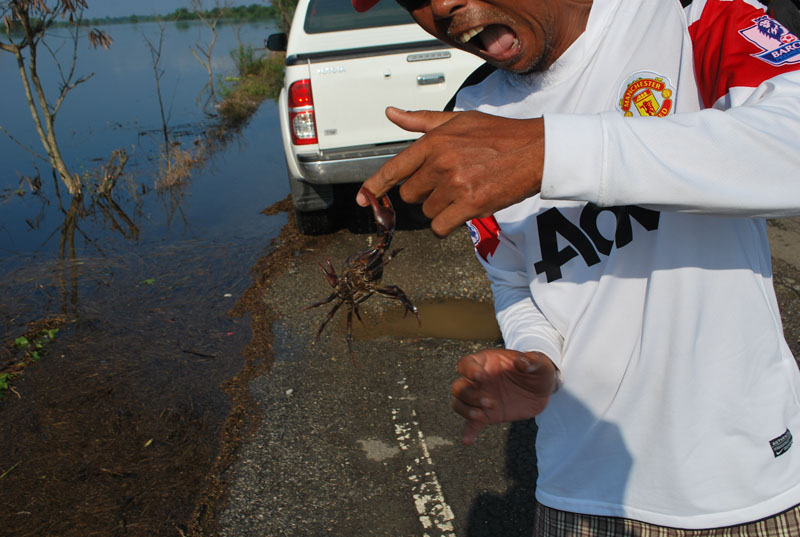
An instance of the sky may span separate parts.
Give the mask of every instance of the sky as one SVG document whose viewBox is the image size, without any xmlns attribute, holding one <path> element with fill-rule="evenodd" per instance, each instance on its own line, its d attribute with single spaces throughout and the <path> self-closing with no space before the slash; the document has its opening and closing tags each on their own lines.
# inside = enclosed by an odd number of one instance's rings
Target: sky
<svg viewBox="0 0 800 537">
<path fill-rule="evenodd" d="M 85 18 L 128 16 L 129 15 L 149 15 L 170 13 L 181 7 L 189 9 L 189 0 L 87 0 L 88 9 L 84 13 Z M 261 4 L 269 4 L 263 0 L 228 0 L 229 5 L 236 6 L 240 5 Z M 215 0 L 204 0 L 204 6 L 208 9 L 216 5 Z M 221 6 L 226 4 L 225 0 L 220 0 Z"/>
</svg>

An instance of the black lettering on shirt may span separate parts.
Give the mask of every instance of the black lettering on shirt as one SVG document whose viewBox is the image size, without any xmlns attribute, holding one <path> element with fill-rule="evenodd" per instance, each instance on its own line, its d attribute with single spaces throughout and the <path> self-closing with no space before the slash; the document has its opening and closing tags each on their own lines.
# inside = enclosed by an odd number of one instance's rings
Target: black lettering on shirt
<svg viewBox="0 0 800 537">
<path fill-rule="evenodd" d="M 626 206 L 621 208 L 619 213 L 617 213 L 617 227 L 615 239 L 617 248 L 621 248 L 631 242 L 633 238 L 631 218 L 637 221 L 642 227 L 648 231 L 653 231 L 658 229 L 660 218 L 660 213 L 655 211 L 636 206 Z"/>
<path fill-rule="evenodd" d="M 543 259 L 534 265 L 537 274 L 546 273 L 547 281 L 551 282 L 562 278 L 561 266 L 580 254 L 588 266 L 601 262 L 590 241 L 582 231 L 565 217 L 557 208 L 552 208 L 537 216 L 537 224 L 540 243 L 540 249 Z M 566 246 L 562 249 L 558 250 L 558 234 L 565 238 L 573 246 Z"/>
<path fill-rule="evenodd" d="M 536 216 L 542 259 L 533 265 L 537 274 L 545 273 L 549 283 L 563 278 L 561 267 L 574 258 L 580 255 L 588 267 L 600 262 L 599 253 L 605 256 L 610 255 L 613 247 L 621 248 L 633 241 L 632 220 L 636 220 L 646 231 L 653 231 L 658 229 L 660 218 L 659 212 L 636 206 L 612 207 L 599 207 L 593 204 L 587 204 L 580 214 L 580 228 L 567 219 L 557 208 L 552 208 Z M 613 212 L 616 220 L 616 228 L 613 240 L 600 232 L 598 225 L 599 215 L 605 211 Z M 558 236 L 562 237 L 570 244 L 562 249 L 558 249 Z"/>
</svg>

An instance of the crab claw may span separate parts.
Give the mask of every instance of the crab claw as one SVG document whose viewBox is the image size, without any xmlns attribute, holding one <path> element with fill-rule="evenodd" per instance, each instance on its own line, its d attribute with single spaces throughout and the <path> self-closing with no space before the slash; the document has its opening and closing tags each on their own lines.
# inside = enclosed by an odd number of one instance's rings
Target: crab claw
<svg viewBox="0 0 800 537">
<path fill-rule="evenodd" d="M 327 268 L 320 262 L 318 260 L 318 264 L 322 270 L 332 288 L 335 287 L 338 279 L 334 268 L 330 259 L 326 259 L 327 264 Z"/>
<path fill-rule="evenodd" d="M 367 189 L 362 187 L 360 191 L 366 196 L 369 201 L 373 211 L 375 221 L 379 229 L 384 232 L 390 232 L 394 230 L 395 226 L 395 213 L 388 196 L 384 195 L 379 200 Z"/>
</svg>

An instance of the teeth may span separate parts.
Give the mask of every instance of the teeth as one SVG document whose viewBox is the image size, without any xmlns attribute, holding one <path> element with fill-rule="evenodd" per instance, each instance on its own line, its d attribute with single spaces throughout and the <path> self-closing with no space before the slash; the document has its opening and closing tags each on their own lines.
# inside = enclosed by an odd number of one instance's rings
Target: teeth
<svg viewBox="0 0 800 537">
<path fill-rule="evenodd" d="M 475 36 L 484 30 L 484 26 L 480 26 L 466 32 L 460 35 L 458 39 L 462 44 L 467 42 Z"/>
</svg>

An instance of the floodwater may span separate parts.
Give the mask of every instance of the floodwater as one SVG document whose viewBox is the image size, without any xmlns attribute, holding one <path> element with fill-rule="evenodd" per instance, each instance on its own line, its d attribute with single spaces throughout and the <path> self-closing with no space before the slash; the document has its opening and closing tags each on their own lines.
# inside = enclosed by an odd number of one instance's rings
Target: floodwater
<svg viewBox="0 0 800 537">
<path fill-rule="evenodd" d="M 58 329 L 0 400 L 0 505 L 0 526 L 8 535 L 165 535 L 190 534 L 186 520 L 203 521 L 219 489 L 212 476 L 226 471 L 219 453 L 235 445 L 247 427 L 247 419 L 238 413 L 250 395 L 240 373 L 258 368 L 268 350 L 253 347 L 251 319 L 231 314 L 237 300 L 251 284 L 251 274 L 288 220 L 285 210 L 263 212 L 268 207 L 286 208 L 288 189 L 276 104 L 268 99 L 241 129 L 204 146 L 214 119 L 207 116 L 207 72 L 192 56 L 191 47 L 206 46 L 211 36 L 201 24 L 164 25 L 162 53 L 156 68 L 146 40 L 157 46 L 162 27 L 152 23 L 104 27 L 115 41 L 110 50 L 91 50 L 85 39 L 78 44 L 77 77 L 94 75 L 69 93 L 55 123 L 66 162 L 73 172 L 97 175 L 114 151 L 124 150 L 129 157 L 124 176 L 110 197 L 89 200 L 75 213 L 63 187 L 57 188 L 47 163 L 34 155 L 41 152 L 12 55 L 0 53 L 0 360 L 0 371 L 20 372 L 16 365 L 30 353 L 14 345 L 21 336 Z M 389 310 L 365 331 L 356 326 L 356 337 L 394 336 L 475 338 L 482 321 L 491 316 L 491 306 L 458 301 L 418 303 L 425 325 L 401 317 L 402 309 Z M 163 140 L 156 82 L 157 71 L 172 143 L 187 151 L 199 146 L 210 147 L 191 169 L 190 177 L 170 188 L 158 187 Z M 274 27 L 263 22 L 240 26 L 222 25 L 212 56 L 216 79 L 235 74 L 229 53 L 240 43 L 258 49 Z M 42 74 L 52 99 L 58 87 L 57 68 L 42 51 Z M 58 58 L 70 60 L 70 39 L 56 35 L 48 43 Z M 498 337 L 494 327 L 482 338 Z"/>
<path fill-rule="evenodd" d="M 104 28 L 115 41 L 109 50 L 89 48 L 86 38 L 79 42 L 76 77 L 93 76 L 69 93 L 56 119 L 56 130 L 67 163 L 74 172 L 92 172 L 107 161 L 114 150 L 124 150 L 131 156 L 125 170 L 132 175 L 131 184 L 117 190 L 117 202 L 138 230 L 133 241 L 110 232 L 102 221 L 97 226 L 85 221 L 82 226 L 85 235 L 79 246 L 79 254 L 96 254 L 100 246 L 90 244 L 95 238 L 105 251 L 129 251 L 131 246 L 203 238 L 220 240 L 261 237 L 264 230 L 257 213 L 287 193 L 275 104 L 267 101 L 245 130 L 203 167 L 193 170 L 189 186 L 167 195 L 154 190 L 163 142 L 162 127 L 153 61 L 146 39 L 158 46 L 159 24 L 115 25 Z M 5 52 L 0 55 L 0 125 L 16 139 L 0 133 L 0 259 L 31 255 L 40 257 L 56 251 L 57 243 L 50 235 L 62 223 L 48 165 L 24 148 L 42 154 L 13 57 Z M 211 34 L 201 23 L 180 24 L 165 24 L 159 65 L 161 91 L 167 122 L 174 138 L 188 148 L 201 136 L 209 120 L 205 113 L 207 71 L 192 57 L 192 48 L 208 46 Z M 222 25 L 212 53 L 215 79 L 235 75 L 231 53 L 239 41 L 257 49 L 274 28 L 267 22 L 238 26 Z M 57 69 L 46 53 L 40 51 L 42 77 L 53 101 L 58 87 Z M 71 58 L 70 40 L 63 34 L 48 41 L 64 63 Z M 32 195 L 23 177 L 34 177 L 39 171 L 43 185 L 42 195 Z M 26 194 L 21 197 L 13 194 L 18 187 Z"/>
<path fill-rule="evenodd" d="M 162 124 L 153 59 L 147 41 L 157 47 L 163 31 L 163 43 L 157 67 L 166 119 L 174 143 L 193 152 L 214 120 L 206 112 L 208 73 L 192 56 L 192 48 L 207 48 L 212 34 L 201 23 L 159 25 L 152 23 L 104 27 L 115 41 L 109 50 L 91 50 L 85 37 L 79 42 L 76 78 L 93 75 L 69 93 L 56 119 L 56 131 L 67 164 L 75 173 L 99 174 L 113 152 L 123 149 L 129 157 L 123 177 L 115 189 L 112 201 L 100 200 L 87 205 L 76 229 L 70 232 L 65 224 L 69 203 L 62 185 L 57 192 L 49 165 L 33 155 L 42 153 L 12 55 L 0 53 L 0 76 L 3 98 L 0 102 L 0 125 L 9 135 L 0 132 L 0 283 L 3 287 L 0 308 L 3 320 L 0 337 L 14 337 L 26 324 L 45 315 L 79 313 L 95 289 L 126 277 L 139 278 L 157 287 L 161 279 L 157 261 L 149 273 L 138 274 L 149 258 L 179 257 L 186 251 L 205 252 L 206 259 L 220 259 L 233 280 L 242 280 L 250 264 L 231 261 L 226 249 L 249 251 L 252 258 L 261 252 L 285 222 L 285 215 L 265 216 L 260 211 L 288 195 L 275 103 L 267 100 L 242 130 L 214 143 L 182 183 L 167 189 L 157 187 L 163 152 Z M 257 49 L 274 29 L 270 23 L 221 25 L 212 60 L 216 80 L 236 74 L 230 54 L 240 43 Z M 41 75 L 53 101 L 58 87 L 57 68 L 48 54 L 40 50 Z M 47 43 L 67 68 L 71 57 L 70 39 L 63 33 L 54 35 Z"/>
<path fill-rule="evenodd" d="M 68 94 L 55 124 L 66 162 L 74 172 L 95 174 L 116 149 L 129 154 L 125 175 L 109 198 L 85 201 L 75 226 L 68 226 L 70 201 L 63 187 L 56 188 L 48 164 L 31 154 L 41 152 L 12 56 L 0 52 L 0 124 L 14 139 L 0 132 L 0 371 L 14 371 L 26 355 L 14 342 L 33 328 L 58 330 L 21 374 L 16 375 L 0 406 L 0 477 L 1 526 L 7 535 L 173 535 L 190 516 L 217 455 L 221 436 L 235 397 L 225 382 L 243 369 L 242 351 L 250 339 L 249 319 L 232 317 L 228 312 L 250 281 L 250 271 L 286 222 L 286 213 L 267 215 L 261 211 L 289 195 L 275 103 L 267 99 L 244 127 L 215 142 L 183 182 L 169 189 L 156 188 L 163 142 L 153 60 L 144 38 L 157 45 L 162 31 L 156 23 L 104 27 L 115 41 L 110 50 L 91 50 L 85 38 L 78 45 L 77 77 L 95 74 Z M 211 37 L 201 24 L 166 25 L 158 69 L 167 122 L 174 142 L 189 150 L 201 143 L 213 120 L 205 112 L 207 72 L 192 56 L 191 48 Z M 269 23 L 221 26 L 214 52 L 215 78 L 235 74 L 229 53 L 241 42 L 258 49 L 273 28 Z M 57 90 L 57 69 L 41 49 L 42 75 L 52 97 Z M 57 35 L 47 44 L 62 59 L 71 55 L 70 41 Z"/>
</svg>

